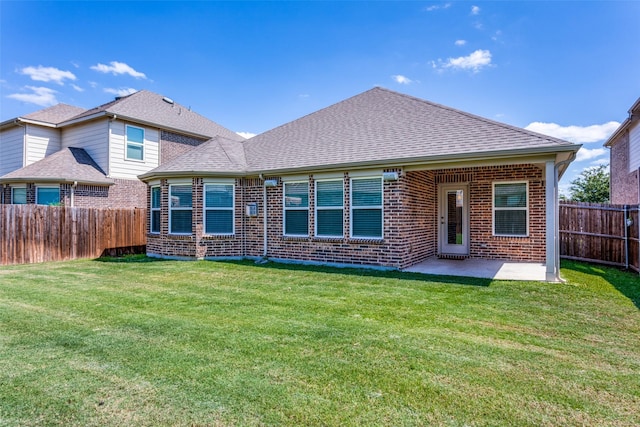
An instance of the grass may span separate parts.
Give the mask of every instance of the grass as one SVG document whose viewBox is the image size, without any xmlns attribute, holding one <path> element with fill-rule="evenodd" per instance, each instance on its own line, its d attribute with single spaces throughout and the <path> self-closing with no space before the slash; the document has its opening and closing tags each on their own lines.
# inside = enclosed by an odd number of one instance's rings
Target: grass
<svg viewBox="0 0 640 427">
<path fill-rule="evenodd" d="M 0 272 L 0 426 L 66 425 L 97 426 L 364 425 L 519 426 L 593 425 L 624 426 L 640 425 L 640 281 L 637 274 L 565 261 L 562 272 L 568 284 L 493 281 L 400 273 L 269 264 L 155 261 L 142 257 L 130 257 L 121 262 L 78 261 L 5 267 Z"/>
</svg>

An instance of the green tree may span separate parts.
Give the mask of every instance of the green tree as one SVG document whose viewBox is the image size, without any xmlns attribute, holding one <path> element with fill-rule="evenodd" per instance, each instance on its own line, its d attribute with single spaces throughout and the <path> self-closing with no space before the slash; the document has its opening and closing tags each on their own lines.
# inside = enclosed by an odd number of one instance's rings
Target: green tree
<svg viewBox="0 0 640 427">
<path fill-rule="evenodd" d="M 578 177 L 571 182 L 570 190 L 571 194 L 571 199 L 575 201 L 597 203 L 605 203 L 609 201 L 609 194 L 610 176 L 607 164 L 594 167 L 585 169 Z"/>
</svg>

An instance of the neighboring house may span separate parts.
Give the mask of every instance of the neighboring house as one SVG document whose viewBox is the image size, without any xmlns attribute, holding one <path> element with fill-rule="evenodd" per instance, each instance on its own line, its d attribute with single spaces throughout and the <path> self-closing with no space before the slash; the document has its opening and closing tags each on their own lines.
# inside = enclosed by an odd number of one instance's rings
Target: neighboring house
<svg viewBox="0 0 640 427">
<path fill-rule="evenodd" d="M 84 207 L 146 207 L 147 192 L 145 184 L 138 180 L 137 175 L 147 172 L 217 135 L 241 142 L 244 138 L 161 95 L 146 91 L 140 91 L 89 110 L 61 104 L 0 123 L 0 201 L 5 204 L 14 203 L 60 204 Z"/>
<path fill-rule="evenodd" d="M 610 148 L 610 203 L 615 204 L 640 204 L 640 97 L 629 110 L 629 116 L 607 140 L 605 146 Z"/>
<path fill-rule="evenodd" d="M 151 256 L 181 259 L 251 258 L 269 257 L 273 260 L 405 268 L 432 256 L 460 258 L 465 257 L 540 262 L 546 264 L 547 281 L 558 280 L 559 258 L 557 220 L 557 181 L 581 146 L 380 88 L 375 88 L 242 142 L 218 137 L 140 176 L 149 186 L 149 230 L 146 253 Z"/>
</svg>

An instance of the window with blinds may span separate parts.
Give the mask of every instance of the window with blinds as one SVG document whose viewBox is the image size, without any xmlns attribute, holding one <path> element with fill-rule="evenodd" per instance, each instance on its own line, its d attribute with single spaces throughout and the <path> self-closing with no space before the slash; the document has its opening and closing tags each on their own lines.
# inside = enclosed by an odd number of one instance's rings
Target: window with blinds
<svg viewBox="0 0 640 427">
<path fill-rule="evenodd" d="M 343 229 L 344 217 L 343 219 L 344 201 L 344 190 L 343 179 L 338 180 L 316 181 L 315 186 L 316 193 L 315 214 L 315 235 L 319 237 L 343 237 L 344 233 Z"/>
<path fill-rule="evenodd" d="M 192 189 L 191 185 L 170 185 L 169 210 L 169 233 L 174 234 L 192 234 Z"/>
<path fill-rule="evenodd" d="M 160 223 L 161 201 L 160 197 L 161 193 L 161 189 L 160 186 L 152 186 L 151 189 L 151 222 L 150 229 L 151 233 L 160 233 Z"/>
<path fill-rule="evenodd" d="M 126 160 L 133 160 L 144 161 L 144 129 L 128 125 L 126 125 Z"/>
<path fill-rule="evenodd" d="M 528 182 L 511 182 L 509 183 L 494 183 L 493 190 L 493 219 L 494 235 L 501 236 L 528 236 Z"/>
<path fill-rule="evenodd" d="M 308 236 L 309 206 L 309 186 L 308 182 L 284 182 L 284 235 L 289 236 Z"/>
<path fill-rule="evenodd" d="M 351 237 L 356 238 L 381 239 L 383 235 L 383 215 L 382 178 L 351 178 Z"/>
<path fill-rule="evenodd" d="M 234 184 L 213 184 L 205 184 L 204 189 L 204 207 L 205 213 L 204 217 L 205 225 L 204 230 L 205 234 L 218 235 L 229 235 L 234 233 Z"/>
</svg>

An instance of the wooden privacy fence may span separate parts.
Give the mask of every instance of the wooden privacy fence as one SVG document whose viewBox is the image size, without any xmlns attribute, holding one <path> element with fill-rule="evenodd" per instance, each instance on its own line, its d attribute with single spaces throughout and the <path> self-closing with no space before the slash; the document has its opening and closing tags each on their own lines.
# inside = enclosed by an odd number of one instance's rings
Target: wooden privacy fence
<svg viewBox="0 0 640 427">
<path fill-rule="evenodd" d="M 594 262 L 633 269 L 640 272 L 640 224 L 639 211 L 640 205 L 616 205 L 574 202 L 561 202 L 559 211 L 560 253 L 562 258 Z"/>
<path fill-rule="evenodd" d="M 146 245 L 146 209 L 104 209 L 65 207 L 34 205 L 0 205 L 0 265 L 17 264 L 67 260 L 81 258 L 95 258 L 106 255 L 118 255 L 126 253 L 143 253 Z"/>
</svg>

